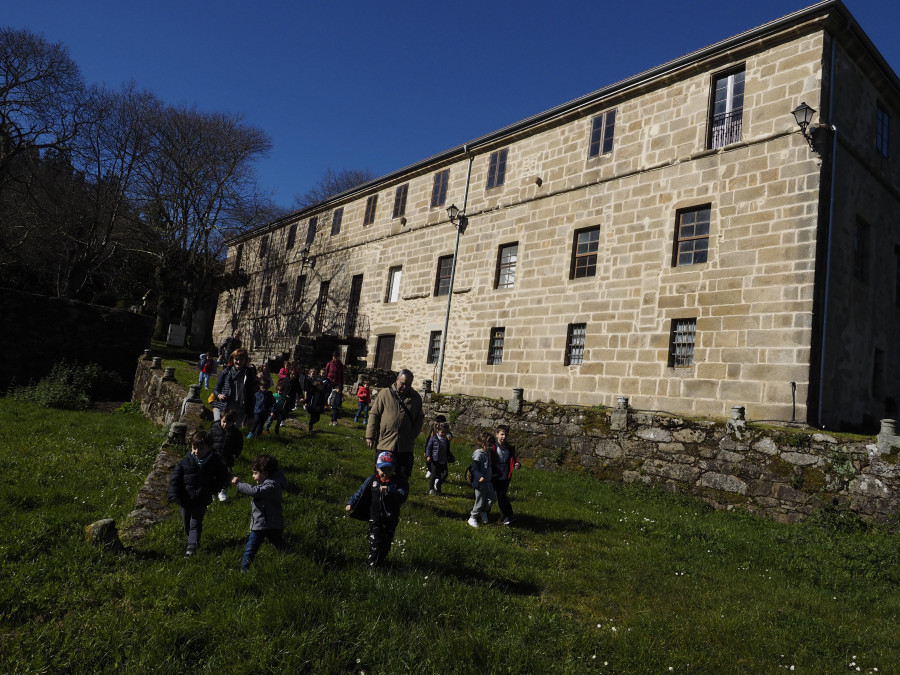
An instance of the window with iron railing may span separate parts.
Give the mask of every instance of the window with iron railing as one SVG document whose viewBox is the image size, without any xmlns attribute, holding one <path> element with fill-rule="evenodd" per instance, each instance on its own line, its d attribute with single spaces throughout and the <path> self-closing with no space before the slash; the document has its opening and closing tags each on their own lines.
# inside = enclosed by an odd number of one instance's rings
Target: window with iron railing
<svg viewBox="0 0 900 675">
<path fill-rule="evenodd" d="M 693 366 L 694 362 L 694 350 L 696 339 L 696 317 L 687 319 L 676 319 L 672 320 L 670 335 L 668 366 L 674 368 L 683 368 Z"/>
<path fill-rule="evenodd" d="M 744 95 L 744 69 L 742 69 L 719 75 L 714 78 L 710 114 L 708 147 L 713 150 L 741 140 L 742 136 L 742 119 Z"/>
</svg>

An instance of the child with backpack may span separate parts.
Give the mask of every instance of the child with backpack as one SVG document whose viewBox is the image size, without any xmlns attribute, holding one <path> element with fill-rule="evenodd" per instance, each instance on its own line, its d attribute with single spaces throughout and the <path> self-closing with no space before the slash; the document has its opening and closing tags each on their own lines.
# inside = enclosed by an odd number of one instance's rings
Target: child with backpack
<svg viewBox="0 0 900 675">
<path fill-rule="evenodd" d="M 200 356 L 197 366 L 199 370 L 199 377 L 198 384 L 200 384 L 203 389 L 209 389 L 209 382 L 210 376 L 216 373 L 216 360 L 212 358 L 206 353 L 200 354 L 200 355 Z"/>
<path fill-rule="evenodd" d="M 258 381 L 259 390 L 255 393 L 254 420 L 253 425 L 246 438 L 251 439 L 255 436 L 258 437 L 262 434 L 265 422 L 271 416 L 275 401 L 273 394 L 269 390 L 270 382 L 263 379 Z"/>
<path fill-rule="evenodd" d="M 394 452 L 386 451 L 380 453 L 376 460 L 376 473 L 365 479 L 359 488 L 348 501 L 345 507 L 352 518 L 369 521 L 369 552 L 367 563 L 371 569 L 380 566 L 389 553 L 399 519 L 400 508 L 408 497 L 409 487 L 406 477 L 397 470 Z"/>
<path fill-rule="evenodd" d="M 426 462 L 430 467 L 430 486 L 429 495 L 441 495 L 441 484 L 446 480 L 448 473 L 448 464 L 451 458 L 450 445 L 450 428 L 447 422 L 434 422 L 432 426 L 432 432 L 426 444 L 425 454 Z"/>
<path fill-rule="evenodd" d="M 278 436 L 280 428 L 284 423 L 286 416 L 286 407 L 288 399 L 287 392 L 289 385 L 289 379 L 282 379 L 276 387 L 276 392 L 274 395 L 274 405 L 265 426 L 264 432 L 267 433 L 273 421 L 275 422 L 275 426 L 274 433 Z"/>
<path fill-rule="evenodd" d="M 478 437 L 475 451 L 472 456 L 471 473 L 471 485 L 475 492 L 475 502 L 467 522 L 472 527 L 477 528 L 482 524 L 488 523 L 490 510 L 494 495 L 492 482 L 491 451 L 494 441 L 494 435 L 488 431 L 482 431 Z"/>
<path fill-rule="evenodd" d="M 496 500 L 502 513 L 502 524 L 510 525 L 515 521 L 508 495 L 509 484 L 514 470 L 521 466 L 517 458 L 514 446 L 508 443 L 509 426 L 502 424 L 496 427 L 494 444 L 491 452 L 492 474 L 492 482 Z"/>
</svg>

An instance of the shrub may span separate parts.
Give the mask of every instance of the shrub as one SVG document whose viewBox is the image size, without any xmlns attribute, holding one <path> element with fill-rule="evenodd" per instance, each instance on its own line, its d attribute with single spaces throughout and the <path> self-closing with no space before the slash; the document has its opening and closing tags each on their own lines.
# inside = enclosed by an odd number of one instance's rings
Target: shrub
<svg viewBox="0 0 900 675">
<path fill-rule="evenodd" d="M 116 373 L 104 370 L 96 363 L 84 364 L 62 360 L 53 366 L 50 374 L 36 383 L 21 386 L 11 385 L 9 395 L 15 399 L 39 405 L 43 407 L 78 410 L 87 408 L 93 400 L 107 399 L 128 388 L 126 382 Z"/>
</svg>

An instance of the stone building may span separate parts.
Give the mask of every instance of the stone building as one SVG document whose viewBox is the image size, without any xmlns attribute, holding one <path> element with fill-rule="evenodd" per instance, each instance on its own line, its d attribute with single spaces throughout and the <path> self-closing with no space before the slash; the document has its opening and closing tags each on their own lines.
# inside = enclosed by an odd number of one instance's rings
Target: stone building
<svg viewBox="0 0 900 675">
<path fill-rule="evenodd" d="M 246 270 L 250 285 L 219 297 L 215 336 L 239 327 L 252 337 L 255 357 L 289 351 L 302 336 L 331 335 L 346 345 L 350 357 L 371 366 L 412 368 L 418 380 L 431 379 L 445 392 L 507 398 L 513 386 L 523 388 L 526 399 L 585 405 L 612 404 L 627 395 L 633 408 L 725 417 L 733 405 L 744 405 L 749 419 L 796 420 L 833 428 L 864 427 L 896 414 L 900 383 L 897 341 L 900 298 L 900 147 L 890 125 L 900 109 L 900 81 L 842 3 L 829 0 L 730 38 L 404 168 L 230 241 L 227 268 Z M 803 103 L 816 111 L 803 131 L 791 113 Z M 447 216 L 451 203 L 465 212 L 453 222 Z"/>
</svg>

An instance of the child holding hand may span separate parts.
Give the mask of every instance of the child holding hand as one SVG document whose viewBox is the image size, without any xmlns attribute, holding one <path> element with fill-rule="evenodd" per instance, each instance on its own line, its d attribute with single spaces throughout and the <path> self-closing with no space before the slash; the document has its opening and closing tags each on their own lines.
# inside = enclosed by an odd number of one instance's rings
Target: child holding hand
<svg viewBox="0 0 900 675">
<path fill-rule="evenodd" d="M 248 571 L 260 547 L 265 539 L 269 539 L 276 548 L 284 548 L 283 538 L 284 522 L 282 512 L 282 492 L 287 486 L 287 480 L 279 468 L 277 459 L 267 454 L 260 454 L 251 463 L 252 476 L 257 485 L 244 484 L 236 475 L 231 481 L 238 493 L 252 497 L 250 534 L 245 548 L 241 566 L 241 571 Z"/>
<path fill-rule="evenodd" d="M 467 522 L 471 526 L 475 528 L 479 527 L 481 523 L 488 523 L 490 510 L 494 495 L 492 480 L 491 457 L 490 453 L 494 442 L 494 435 L 488 431 L 482 431 L 478 436 L 476 449 L 473 453 L 471 466 L 472 476 L 472 486 L 475 492 L 475 502 Z"/>
</svg>

